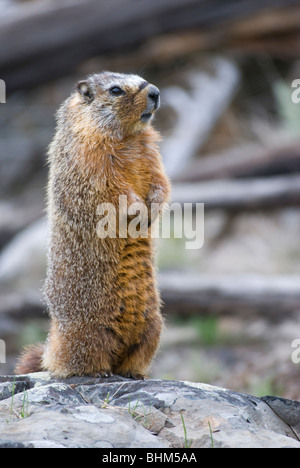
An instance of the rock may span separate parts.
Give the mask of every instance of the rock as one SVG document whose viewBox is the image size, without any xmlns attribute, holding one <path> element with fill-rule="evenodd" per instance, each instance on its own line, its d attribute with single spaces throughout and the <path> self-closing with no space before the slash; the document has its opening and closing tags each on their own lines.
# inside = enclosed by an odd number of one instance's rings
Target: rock
<svg viewBox="0 0 300 468">
<path fill-rule="evenodd" d="M 79 377 L 61 380 L 53 380 L 48 372 L 20 376 L 0 376 L 0 447 L 70 448 L 75 447 L 122 448 L 180 448 L 189 447 L 194 448 L 215 447 L 240 448 L 244 447 L 263 448 L 300 447 L 300 442 L 295 431 L 290 426 L 290 409 L 293 408 L 292 424 L 300 418 L 300 403 L 289 400 L 280 399 L 280 413 L 273 410 L 270 402 L 271 396 L 267 400 L 221 388 L 199 383 L 156 380 L 136 381 L 116 376 L 107 379 Z"/>
<path fill-rule="evenodd" d="M 49 381 L 48 374 L 38 378 L 28 379 L 19 383 L 17 377 L 15 384 L 15 391 L 19 391 L 13 396 L 3 399 L 0 403 L 1 436 L 6 444 L 22 444 L 26 447 L 104 447 L 108 448 L 119 447 L 150 447 L 163 448 L 167 445 L 159 438 L 140 426 L 125 408 L 119 408 L 109 405 L 102 409 L 103 402 L 97 406 L 86 402 L 80 393 L 71 385 L 64 382 Z M 12 382 L 7 382 L 8 390 L 12 396 Z M 19 390 L 23 383 L 24 390 Z"/>
<path fill-rule="evenodd" d="M 275 396 L 266 396 L 261 399 L 267 403 L 274 412 L 291 427 L 300 440 L 300 402 L 277 397 Z"/>
</svg>

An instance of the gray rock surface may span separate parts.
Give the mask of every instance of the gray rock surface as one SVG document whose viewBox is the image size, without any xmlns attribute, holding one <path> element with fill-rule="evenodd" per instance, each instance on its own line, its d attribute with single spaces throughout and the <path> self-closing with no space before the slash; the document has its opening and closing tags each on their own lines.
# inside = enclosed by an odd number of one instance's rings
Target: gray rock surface
<svg viewBox="0 0 300 468">
<path fill-rule="evenodd" d="M 106 379 L 82 377 L 54 381 L 48 373 L 37 373 L 26 376 L 0 376 L 0 447 L 72 448 L 76 447 L 119 448 L 166 448 L 170 447 L 213 448 L 267 448 L 300 447 L 300 442 L 293 424 L 297 426 L 300 416 L 300 403 L 275 397 L 259 398 L 221 388 L 199 383 L 156 380 L 135 381 L 116 376 Z"/>
</svg>

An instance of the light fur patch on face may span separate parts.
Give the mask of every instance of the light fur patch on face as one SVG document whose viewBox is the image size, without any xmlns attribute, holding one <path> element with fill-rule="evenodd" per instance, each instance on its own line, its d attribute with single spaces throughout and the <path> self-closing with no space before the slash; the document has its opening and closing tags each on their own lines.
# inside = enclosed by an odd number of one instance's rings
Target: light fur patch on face
<svg viewBox="0 0 300 468">
<path fill-rule="evenodd" d="M 81 103 L 81 100 L 79 94 L 75 94 L 70 101 L 69 105 L 71 108 L 76 107 L 76 106 L 80 101 Z"/>
<path fill-rule="evenodd" d="M 111 78 L 110 82 L 105 86 L 105 89 L 110 89 L 112 85 L 113 86 L 118 86 L 122 87 L 124 86 L 128 87 L 137 88 L 138 89 L 141 84 L 145 81 L 144 79 L 137 75 L 131 74 L 126 75 L 124 74 L 120 74 L 114 73 Z"/>
</svg>

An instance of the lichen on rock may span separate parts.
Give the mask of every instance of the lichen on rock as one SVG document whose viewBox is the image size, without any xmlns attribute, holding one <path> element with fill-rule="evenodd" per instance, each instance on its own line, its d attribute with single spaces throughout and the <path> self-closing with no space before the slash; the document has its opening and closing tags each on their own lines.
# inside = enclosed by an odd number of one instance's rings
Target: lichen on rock
<svg viewBox="0 0 300 468">
<path fill-rule="evenodd" d="M 189 382 L 156 380 L 136 381 L 116 376 L 107 379 L 83 377 L 75 377 L 63 380 L 55 380 L 47 373 L 38 373 L 25 376 L 0 376 L 0 447 L 73 448 L 95 447 L 100 448 L 210 448 L 243 448 L 300 447 L 299 434 L 297 425 L 300 418 L 300 403 L 275 397 L 266 397 L 260 398 L 205 384 Z M 285 417 L 293 406 L 293 418 Z"/>
</svg>

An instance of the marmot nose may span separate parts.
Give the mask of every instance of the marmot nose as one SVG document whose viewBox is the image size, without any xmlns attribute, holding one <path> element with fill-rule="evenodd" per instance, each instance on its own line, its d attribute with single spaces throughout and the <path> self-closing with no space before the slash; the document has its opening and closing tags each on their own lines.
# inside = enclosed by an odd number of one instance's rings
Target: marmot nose
<svg viewBox="0 0 300 468">
<path fill-rule="evenodd" d="M 154 102 L 155 108 L 156 109 L 158 108 L 159 104 L 160 97 L 160 93 L 159 89 L 155 86 L 154 85 L 150 85 L 148 89 L 148 98 Z"/>
</svg>

